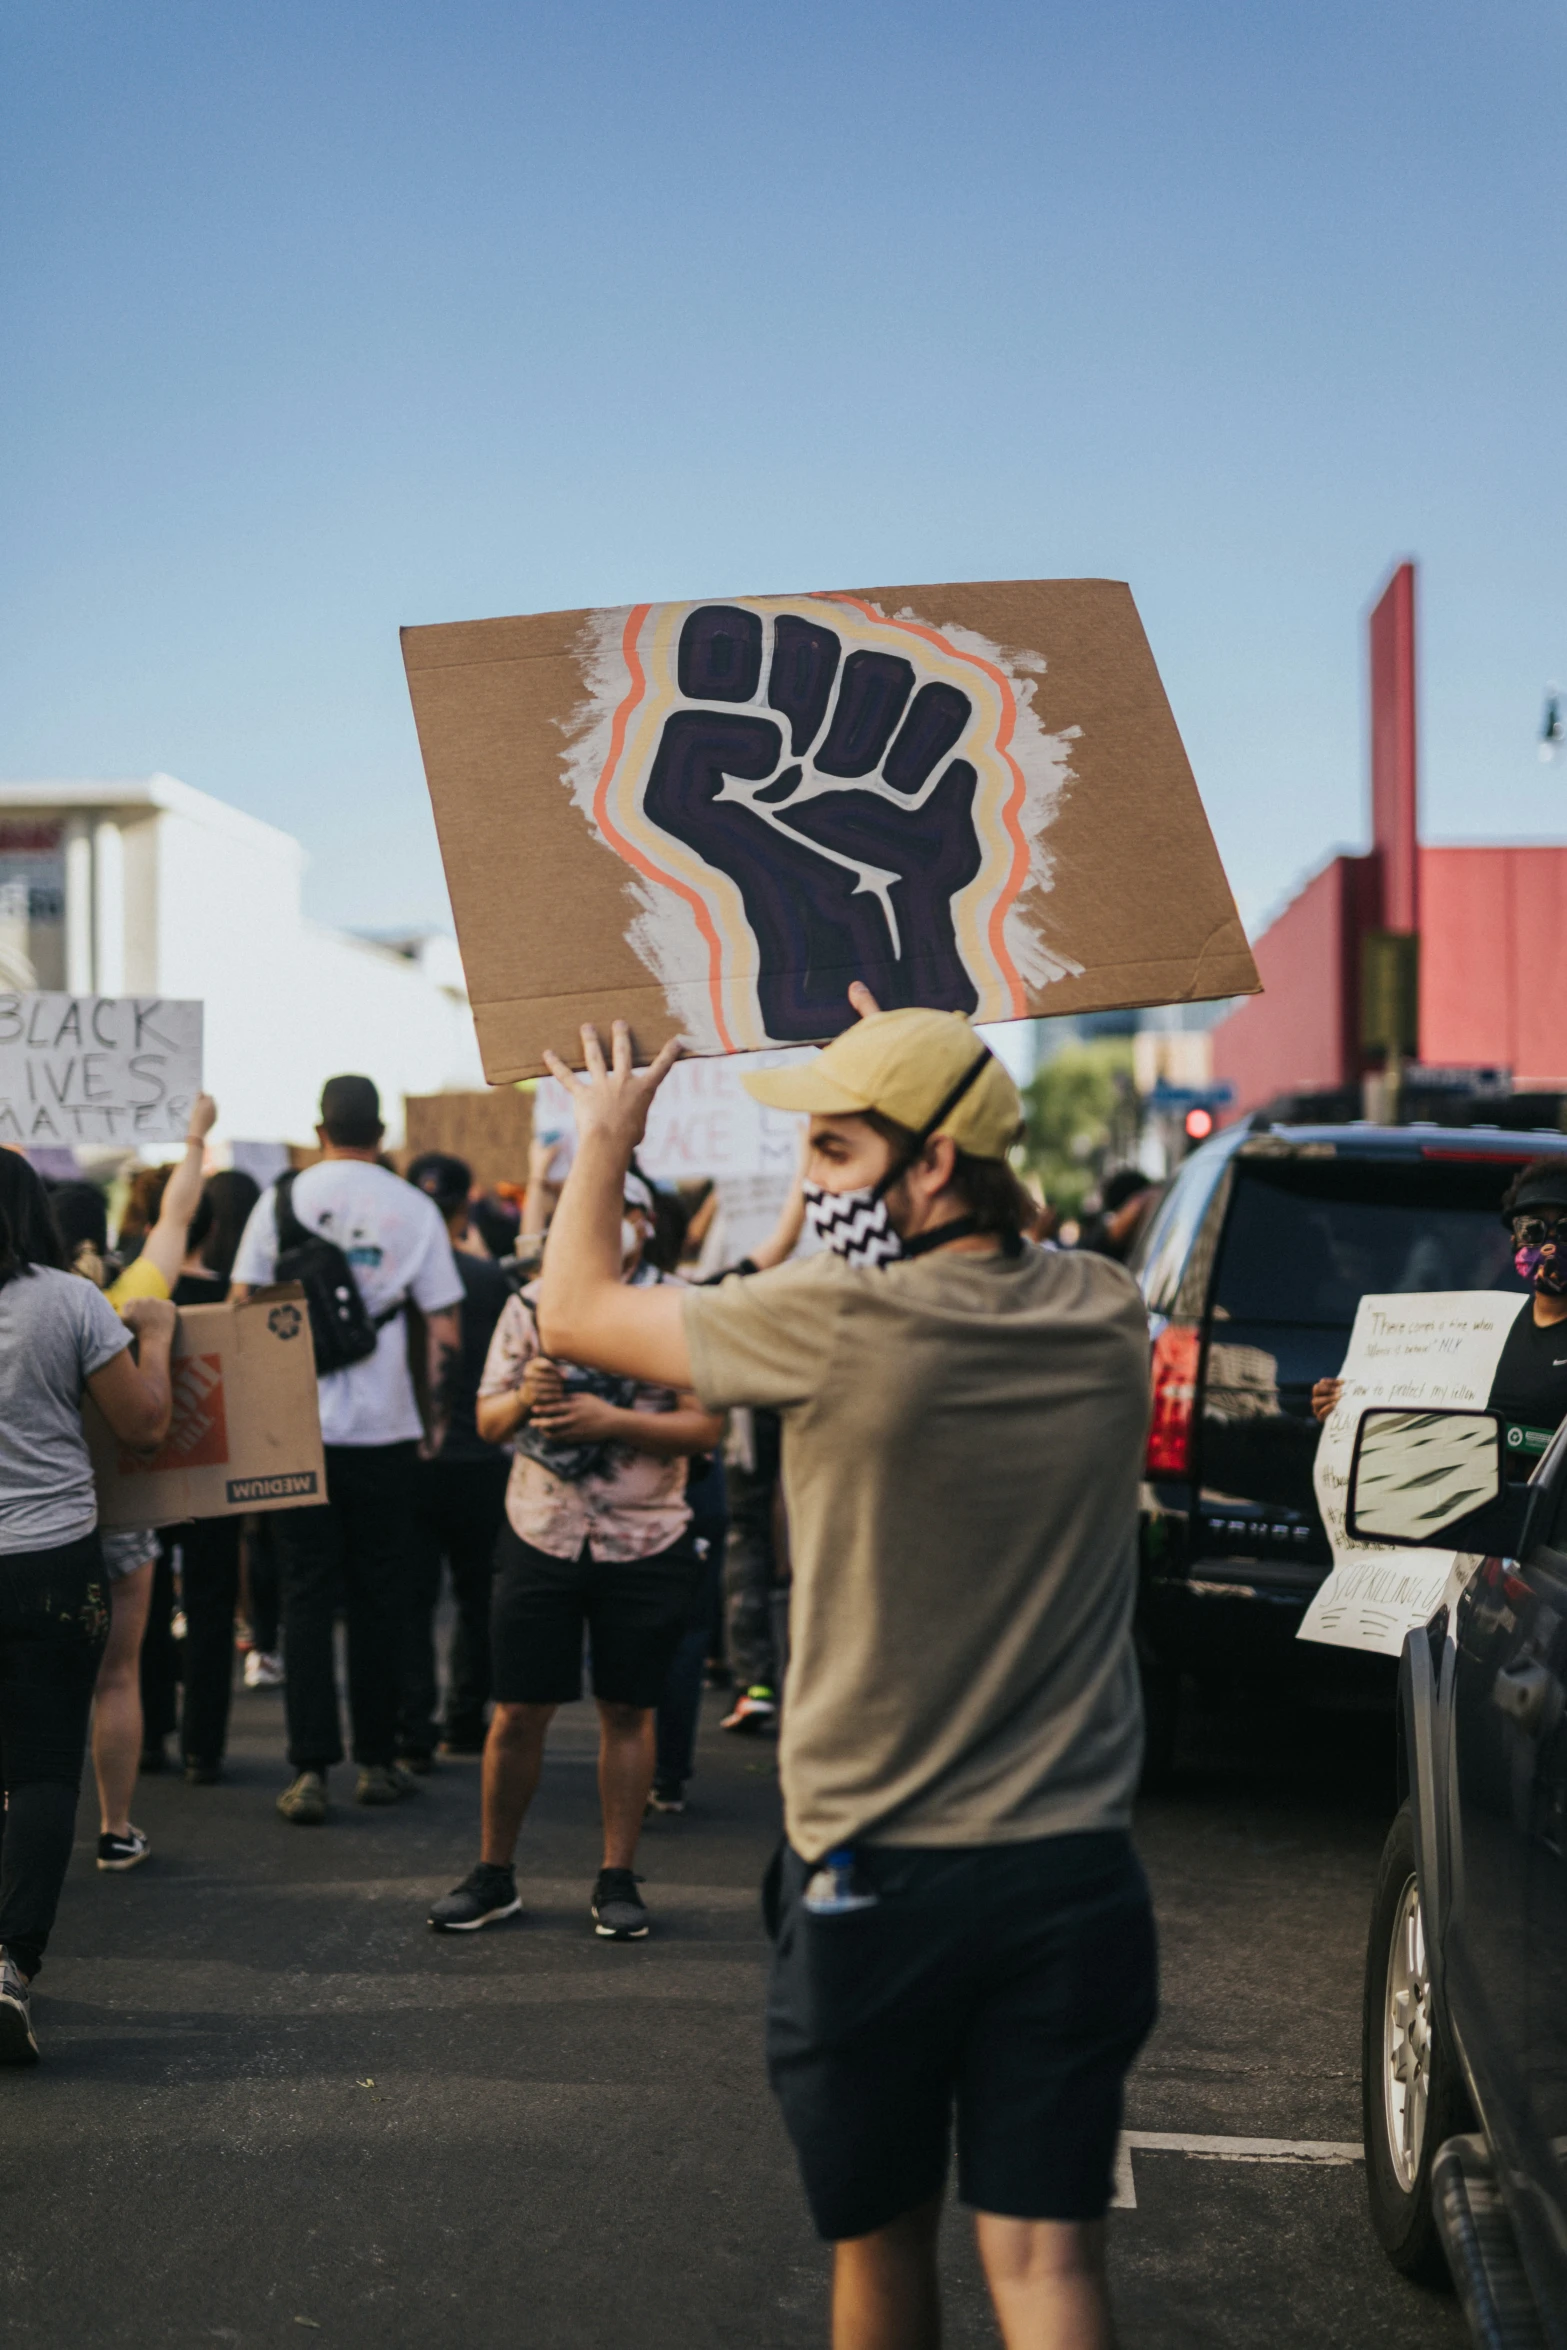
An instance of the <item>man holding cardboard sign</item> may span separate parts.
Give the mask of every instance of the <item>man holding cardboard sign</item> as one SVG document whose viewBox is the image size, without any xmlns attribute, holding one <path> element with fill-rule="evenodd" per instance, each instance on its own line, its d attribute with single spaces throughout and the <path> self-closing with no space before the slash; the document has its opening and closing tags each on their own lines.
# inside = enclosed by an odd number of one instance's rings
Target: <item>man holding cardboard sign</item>
<svg viewBox="0 0 1567 2350">
<path fill-rule="evenodd" d="M 1019 1237 L 1025 1203 L 1005 1162 L 1021 1110 L 1012 1082 L 959 1015 L 915 1009 L 878 1014 L 859 990 L 863 1020 L 809 1066 L 748 1077 L 759 1097 L 812 1115 L 806 1210 L 827 1245 L 821 1255 L 703 1291 L 627 1290 L 619 1279 L 619 1200 L 624 1171 L 674 1047 L 635 1074 L 626 1025 L 617 1022 L 612 1068 L 587 1027 L 585 1081 L 551 1064 L 575 1096 L 580 1148 L 553 1225 L 539 1308 L 544 1344 L 609 1371 L 691 1387 L 710 1409 L 743 1404 L 780 1410 L 795 1567 L 793 1645 L 781 1753 L 787 1828 L 768 2019 L 768 2059 L 819 2231 L 835 2243 L 834 2340 L 839 2350 L 930 2350 L 940 2335 L 934 2247 L 955 2112 L 961 2195 L 976 2209 L 980 2248 L 1005 2341 L 1104 2350 L 1111 2338 L 1102 2241 L 1124 2077 L 1155 2012 L 1154 1939 L 1147 1889 L 1127 1832 L 1143 1743 L 1132 1624 L 1137 1493 L 1147 1412 L 1147 1323 L 1131 1277 L 1105 1257 L 1035 1251 Z"/>
</svg>

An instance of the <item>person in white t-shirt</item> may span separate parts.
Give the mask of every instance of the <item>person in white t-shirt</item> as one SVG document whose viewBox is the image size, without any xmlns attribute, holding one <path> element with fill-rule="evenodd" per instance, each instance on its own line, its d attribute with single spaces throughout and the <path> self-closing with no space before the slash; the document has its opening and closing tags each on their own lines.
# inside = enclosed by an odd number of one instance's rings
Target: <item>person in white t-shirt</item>
<svg viewBox="0 0 1567 2350">
<path fill-rule="evenodd" d="M 292 1180 L 283 1216 L 342 1249 L 377 1339 L 374 1354 L 318 1376 L 327 1474 L 327 1504 L 279 1513 L 289 1759 L 295 1775 L 277 1807 L 294 1824 L 321 1824 L 327 1817 L 326 1773 L 344 1757 L 333 1658 L 333 1627 L 339 1587 L 347 1600 L 352 1751 L 359 1768 L 355 1799 L 364 1804 L 393 1804 L 416 1790 L 417 1781 L 396 1763 L 396 1733 L 404 1624 L 409 1599 L 415 1464 L 421 1441 L 439 1442 L 442 1398 L 460 1344 L 459 1307 L 463 1292 L 444 1223 L 431 1200 L 378 1163 L 383 1131 L 378 1092 L 367 1076 L 329 1079 L 321 1098 L 322 1161 Z M 280 1251 L 277 1186 L 256 1204 L 235 1259 L 233 1294 L 239 1298 L 274 1279 Z M 409 1304 L 426 1324 L 428 1391 L 436 1424 L 426 1432 L 410 1366 Z"/>
</svg>

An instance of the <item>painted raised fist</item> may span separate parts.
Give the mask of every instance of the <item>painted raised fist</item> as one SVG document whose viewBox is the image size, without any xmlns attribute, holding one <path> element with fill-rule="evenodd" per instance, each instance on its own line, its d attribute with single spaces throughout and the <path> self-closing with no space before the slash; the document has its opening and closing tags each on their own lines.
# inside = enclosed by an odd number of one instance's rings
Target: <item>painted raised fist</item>
<svg viewBox="0 0 1567 2350">
<path fill-rule="evenodd" d="M 737 605 L 707 605 L 690 612 L 680 633 L 676 673 L 681 701 L 666 718 L 643 797 L 647 818 L 729 876 L 740 892 L 761 955 L 760 1004 L 768 1034 L 780 1039 L 813 1037 L 840 1023 L 847 984 L 861 977 L 886 1008 L 916 1003 L 973 1012 L 978 993 L 957 952 L 951 900 L 978 872 L 982 856 L 972 824 L 976 768 L 951 754 L 973 717 L 972 699 L 948 682 L 917 683 L 913 662 L 887 649 L 843 649 L 838 633 L 814 619 L 778 613 L 765 646 L 762 615 Z"/>
<path fill-rule="evenodd" d="M 887 1009 L 912 1004 L 964 1010 L 985 1021 L 1023 1017 L 1034 991 L 1075 966 L 1045 942 L 1039 899 L 1052 880 L 1042 841 L 1068 773 L 1068 734 L 1050 735 L 1032 706 L 1044 658 L 1002 647 L 967 625 L 936 621 L 847 593 L 642 605 L 590 616 L 575 650 L 588 691 L 571 716 L 565 774 L 580 809 L 633 875 L 626 941 L 661 986 L 689 1048 L 724 1053 L 831 1036 L 851 1018 L 846 989 L 858 978 Z"/>
</svg>

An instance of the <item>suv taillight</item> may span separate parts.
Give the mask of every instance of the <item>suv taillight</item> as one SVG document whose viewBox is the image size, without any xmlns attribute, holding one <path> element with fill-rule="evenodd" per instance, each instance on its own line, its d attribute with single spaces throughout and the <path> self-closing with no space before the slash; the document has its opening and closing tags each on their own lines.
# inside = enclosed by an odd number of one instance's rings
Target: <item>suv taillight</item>
<svg viewBox="0 0 1567 2350">
<path fill-rule="evenodd" d="M 1194 1327 L 1170 1324 L 1156 1338 L 1152 1352 L 1152 1416 L 1146 1456 L 1146 1472 L 1149 1477 L 1182 1477 L 1188 1473 L 1200 1354 L 1200 1332 Z"/>
</svg>

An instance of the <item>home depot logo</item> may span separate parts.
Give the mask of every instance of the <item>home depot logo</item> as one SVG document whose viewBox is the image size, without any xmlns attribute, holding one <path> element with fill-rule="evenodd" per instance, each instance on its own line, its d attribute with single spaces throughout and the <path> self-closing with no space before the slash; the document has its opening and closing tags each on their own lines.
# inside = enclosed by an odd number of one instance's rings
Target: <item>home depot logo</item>
<svg viewBox="0 0 1567 2350">
<path fill-rule="evenodd" d="M 169 1433 L 155 1455 L 138 1455 L 122 1447 L 120 1455 L 121 1474 L 154 1473 L 224 1464 L 229 1457 L 224 1404 L 221 1356 L 217 1354 L 194 1354 L 177 1358 L 172 1367 L 173 1413 Z"/>
</svg>

